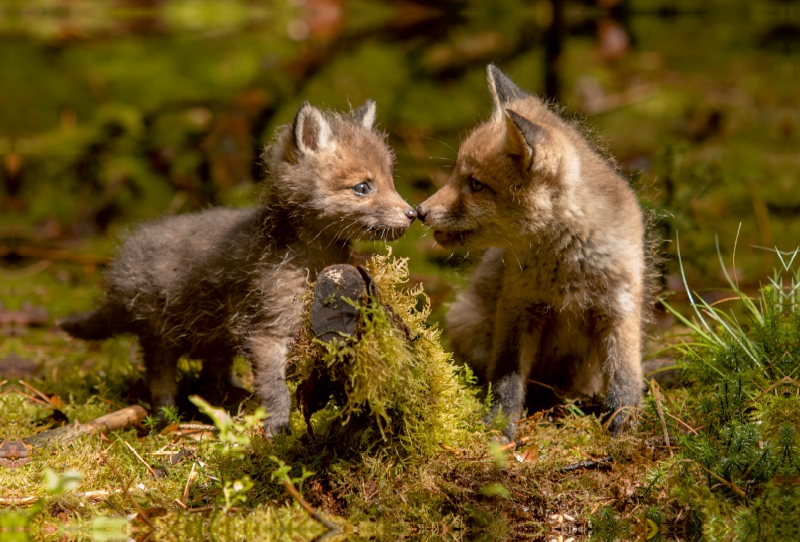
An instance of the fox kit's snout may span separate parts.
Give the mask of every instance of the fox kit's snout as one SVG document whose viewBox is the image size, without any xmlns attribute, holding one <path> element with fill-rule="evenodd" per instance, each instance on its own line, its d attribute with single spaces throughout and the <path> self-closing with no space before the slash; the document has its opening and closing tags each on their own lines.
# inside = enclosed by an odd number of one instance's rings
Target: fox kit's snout
<svg viewBox="0 0 800 542">
<path fill-rule="evenodd" d="M 435 240 L 444 246 L 460 244 L 472 250 L 497 246 L 500 238 L 508 246 L 518 242 L 525 242 L 526 237 L 553 222 L 554 200 L 566 190 L 578 159 L 569 139 L 560 126 L 564 123 L 560 118 L 541 115 L 542 103 L 517 88 L 498 88 L 494 83 L 495 77 L 509 80 L 493 66 L 489 71 L 490 86 L 495 102 L 495 109 L 491 120 L 476 127 L 460 149 L 454 170 L 444 187 L 417 208 L 419 219 L 433 229 Z"/>
<path fill-rule="evenodd" d="M 447 315 L 447 327 L 456 356 L 472 365 L 478 374 L 491 382 L 495 400 L 487 422 L 500 415 L 511 418 L 504 435 L 513 439 L 515 423 L 525 404 L 548 407 L 552 387 L 590 394 L 604 392 L 607 408 L 615 413 L 610 425 L 615 431 L 624 425 L 629 408 L 637 406 L 641 398 L 641 325 L 645 299 L 644 227 L 642 213 L 633 191 L 608 162 L 595 152 L 578 130 L 534 96 L 523 91 L 491 64 L 486 71 L 494 105 L 492 118 L 476 127 L 460 148 L 453 173 L 445 185 L 417 208 L 419 219 L 434 230 L 435 240 L 444 246 L 464 245 L 467 249 L 486 249 L 469 289 L 458 297 Z"/>
<path fill-rule="evenodd" d="M 395 190 L 392 173 L 393 157 L 381 134 L 374 130 L 375 103 L 369 99 L 363 106 L 348 115 L 327 114 L 306 103 L 298 112 L 287 147 L 276 146 L 271 152 L 286 154 L 287 160 L 281 162 L 281 166 L 292 186 L 279 188 L 287 192 L 284 196 L 272 194 L 277 201 L 290 200 L 292 206 L 301 205 L 305 214 L 304 220 L 314 225 L 323 235 L 351 239 L 360 238 L 392 240 L 402 235 L 418 214 Z"/>
<path fill-rule="evenodd" d="M 231 376 L 231 364 L 237 353 L 247 356 L 253 365 L 255 387 L 269 415 L 264 424 L 268 435 L 288 429 L 291 401 L 285 380 L 287 347 L 300 329 L 298 298 L 311 278 L 325 266 L 350 260 L 352 240 L 363 238 L 393 239 L 403 234 L 417 214 L 395 191 L 392 176 L 392 155 L 383 136 L 374 129 L 375 103 L 368 100 L 361 108 L 346 114 L 322 111 L 306 103 L 299 110 L 293 122 L 279 129 L 263 156 L 267 169 L 263 206 L 250 209 L 212 209 L 199 213 L 175 216 L 140 226 L 124 243 L 105 277 L 109 288 L 94 312 L 72 316 L 60 322 L 63 329 L 76 337 L 97 340 L 121 333 L 133 333 L 139 336 L 154 410 L 174 404 L 177 390 L 177 362 L 183 354 L 204 361 L 200 381 L 224 388 Z"/>
</svg>

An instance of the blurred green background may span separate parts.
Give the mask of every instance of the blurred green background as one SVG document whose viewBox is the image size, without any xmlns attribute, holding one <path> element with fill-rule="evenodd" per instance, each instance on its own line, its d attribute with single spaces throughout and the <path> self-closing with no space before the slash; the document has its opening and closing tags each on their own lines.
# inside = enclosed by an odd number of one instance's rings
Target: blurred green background
<svg viewBox="0 0 800 542">
<path fill-rule="evenodd" d="M 447 179 L 461 138 L 491 110 L 484 65 L 494 62 L 521 86 L 558 101 L 569 116 L 580 116 L 613 156 L 656 217 L 654 228 L 664 239 L 664 289 L 682 290 L 675 260 L 677 231 L 690 284 L 700 289 L 722 284 L 715 235 L 728 265 L 736 241 L 736 276 L 745 287 L 755 288 L 778 262 L 774 254 L 757 246 L 791 250 L 800 244 L 800 91 L 800 3 L 793 1 L 588 0 L 480 1 L 275 0 L 4 0 L 0 24 L 0 266 L 16 271 L 45 258 L 83 262 L 93 283 L 98 256 L 112 256 L 117 237 L 132 223 L 166 214 L 189 212 L 215 205 L 252 205 L 260 178 L 259 152 L 277 126 L 290 120 L 302 100 L 341 110 L 370 98 L 377 100 L 379 121 L 397 155 L 395 178 L 399 192 L 416 206 Z M 422 225 L 416 224 L 393 246 L 396 255 L 411 256 L 412 282 L 423 282 L 436 307 L 443 307 L 466 277 L 473 258 L 440 249 Z M 62 310 L 88 309 L 90 298 Z M 384 251 L 383 245 L 364 245 L 364 250 Z"/>
</svg>

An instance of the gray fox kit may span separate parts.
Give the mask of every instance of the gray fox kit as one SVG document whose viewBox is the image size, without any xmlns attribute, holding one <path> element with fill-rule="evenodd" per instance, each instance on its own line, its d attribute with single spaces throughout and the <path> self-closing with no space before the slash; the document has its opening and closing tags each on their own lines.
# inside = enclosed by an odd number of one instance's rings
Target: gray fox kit
<svg viewBox="0 0 800 542">
<path fill-rule="evenodd" d="M 256 390 L 269 415 L 264 424 L 269 435 L 288 428 L 291 399 L 285 383 L 287 346 L 300 329 L 298 295 L 324 266 L 350 260 L 352 239 L 363 238 L 391 240 L 401 236 L 417 215 L 395 190 L 392 175 L 393 156 L 382 135 L 374 129 L 375 105 L 371 100 L 348 115 L 322 111 L 306 103 L 300 109 L 292 124 L 277 129 L 274 141 L 262 154 L 267 167 L 267 191 L 261 206 L 245 210 L 219 208 L 164 219 L 138 227 L 125 241 L 106 275 L 107 291 L 93 312 L 73 315 L 60 322 L 60 326 L 74 337 L 97 340 L 121 333 L 135 333 L 140 339 L 154 409 L 174 404 L 177 389 L 176 364 L 183 354 L 203 361 L 202 379 L 219 382 L 230 381 L 232 357 L 241 352 L 253 363 Z"/>
<path fill-rule="evenodd" d="M 435 231 L 434 238 L 445 247 L 459 243 L 470 250 L 486 249 L 469 288 L 456 299 L 447 316 L 447 328 L 455 354 L 491 383 L 495 398 L 487 423 L 495 419 L 500 412 L 510 419 L 503 436 L 512 440 L 527 397 L 529 404 L 543 403 L 549 386 L 591 394 L 605 392 L 605 406 L 616 414 L 609 425 L 615 433 L 626 423 L 628 407 L 637 407 L 642 395 L 641 355 L 642 319 L 646 296 L 645 233 L 643 214 L 633 191 L 612 165 L 597 153 L 578 130 L 534 96 L 520 89 L 496 67 L 489 65 L 487 78 L 494 103 L 493 117 L 478 126 L 462 144 L 452 176 L 442 188 L 417 208 L 419 219 Z"/>
</svg>

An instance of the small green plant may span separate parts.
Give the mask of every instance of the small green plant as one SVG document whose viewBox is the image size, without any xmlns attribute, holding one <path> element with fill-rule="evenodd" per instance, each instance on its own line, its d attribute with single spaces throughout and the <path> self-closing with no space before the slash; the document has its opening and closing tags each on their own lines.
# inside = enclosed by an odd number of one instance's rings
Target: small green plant
<svg viewBox="0 0 800 542">
<path fill-rule="evenodd" d="M 160 410 L 168 424 L 180 424 L 181 420 L 181 415 L 176 405 L 171 405 L 169 406 L 163 406 Z"/>
<path fill-rule="evenodd" d="M 199 396 L 191 396 L 190 400 L 206 415 L 211 418 L 218 431 L 218 435 L 212 446 L 219 456 L 222 478 L 219 484 L 221 489 L 219 500 L 222 505 L 222 514 L 227 513 L 231 508 L 247 501 L 247 493 L 255 486 L 248 475 L 234 479 L 230 479 L 226 477 L 234 461 L 240 461 L 245 458 L 245 451 L 251 444 L 251 433 L 259 429 L 267 415 L 263 408 L 258 408 L 254 413 L 245 415 L 238 421 L 231 417 L 227 411 L 213 406 Z"/>
<path fill-rule="evenodd" d="M 251 444 L 250 433 L 260 427 L 261 423 L 267 416 L 266 411 L 260 407 L 253 413 L 244 415 L 240 421 L 235 421 L 226 410 L 213 406 L 197 395 L 189 397 L 190 401 L 198 407 L 202 413 L 211 418 L 218 431 L 217 440 L 214 447 L 219 451 L 241 460 L 244 456 L 244 449 Z"/>
<path fill-rule="evenodd" d="M 149 433 L 152 434 L 156 433 L 158 425 L 158 421 L 157 418 L 151 415 L 147 415 L 142 421 L 143 425 L 147 428 Z"/>
<path fill-rule="evenodd" d="M 299 492 L 302 493 L 304 481 L 315 474 L 309 471 L 303 465 L 300 477 L 291 477 L 290 473 L 292 469 L 291 465 L 287 464 L 276 456 L 272 455 L 268 457 L 279 466 L 271 473 L 271 480 L 285 484 L 289 484 Z"/>
<path fill-rule="evenodd" d="M 224 505 L 222 511 L 223 514 L 227 513 L 234 506 L 245 503 L 247 499 L 246 493 L 253 488 L 253 483 L 248 475 L 233 481 L 225 480 L 222 489 L 222 497 L 224 501 Z"/>
<path fill-rule="evenodd" d="M 48 467 L 43 470 L 43 482 L 48 493 L 53 496 L 60 496 L 67 491 L 71 491 L 77 488 L 80 484 L 83 476 L 80 472 L 73 470 L 68 470 L 60 474 Z"/>
<path fill-rule="evenodd" d="M 688 319 L 666 304 L 675 317 L 694 332 L 692 341 L 683 343 L 680 348 L 684 355 L 683 370 L 691 385 L 689 398 L 682 412 L 670 412 L 670 434 L 680 435 L 682 485 L 675 491 L 708 517 L 729 516 L 730 523 L 755 522 L 761 531 L 776 521 L 786 521 L 768 514 L 759 514 L 758 510 L 789 510 L 800 506 L 800 499 L 795 497 L 777 508 L 773 496 L 783 480 L 796 479 L 800 470 L 800 412 L 800 271 L 799 248 L 789 252 L 776 251 L 781 265 L 761 288 L 758 297 L 749 296 L 740 288 L 737 277 L 729 277 L 720 254 L 720 262 L 738 307 L 729 311 L 709 303 L 686 287 L 695 318 Z M 712 539 L 714 521 L 710 521 L 705 533 Z M 652 418 L 658 416 L 651 400 L 648 410 Z"/>
</svg>

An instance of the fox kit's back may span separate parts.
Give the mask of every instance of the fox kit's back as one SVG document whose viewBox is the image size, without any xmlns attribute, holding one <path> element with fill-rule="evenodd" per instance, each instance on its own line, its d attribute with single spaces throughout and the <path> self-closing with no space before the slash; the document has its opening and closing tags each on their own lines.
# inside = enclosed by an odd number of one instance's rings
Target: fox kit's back
<svg viewBox="0 0 800 542">
<path fill-rule="evenodd" d="M 393 239 L 401 235 L 417 215 L 395 190 L 392 177 L 392 155 L 381 134 L 374 130 L 375 104 L 370 101 L 349 114 L 327 113 L 305 103 L 292 124 L 279 129 L 273 144 L 264 151 L 268 172 L 264 205 L 252 210 L 217 209 L 168 219 L 141 227 L 128 238 L 107 276 L 108 290 L 95 311 L 66 319 L 60 325 L 77 338 L 102 339 L 117 333 L 134 332 L 140 339 L 154 408 L 175 404 L 177 360 L 184 354 L 203 361 L 202 381 L 228 383 L 233 357 L 241 352 L 253 363 L 256 389 L 269 415 L 264 426 L 269 435 L 288 428 L 290 397 L 285 383 L 287 346 L 299 330 L 299 309 L 295 304 L 307 281 L 326 265 L 349 261 L 351 240 L 356 238 Z"/>
<path fill-rule="evenodd" d="M 520 417 L 527 397 L 530 406 L 547 404 L 552 386 L 590 394 L 604 392 L 607 408 L 615 415 L 610 425 L 615 432 L 626 423 L 628 407 L 635 407 L 641 400 L 641 344 L 645 286 L 644 224 L 642 211 L 630 186 L 603 157 L 596 153 L 579 131 L 535 97 L 523 91 L 494 66 L 488 66 L 488 79 L 495 106 L 490 120 L 479 125 L 463 143 L 453 173 L 446 185 L 418 208 L 419 218 L 435 230 L 434 237 L 443 246 L 460 244 L 471 250 L 487 249 L 468 290 L 461 294 L 448 312 L 447 327 L 455 353 L 491 383 L 496 398 L 488 422 L 500 413 L 511 418 L 504 434 L 513 439 L 515 421 Z"/>
</svg>

